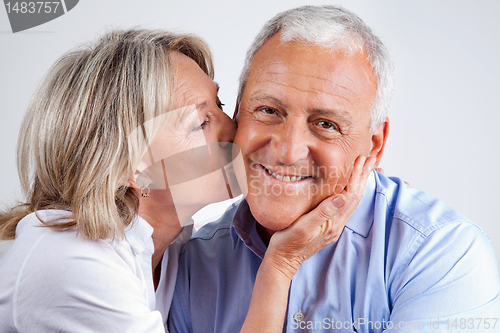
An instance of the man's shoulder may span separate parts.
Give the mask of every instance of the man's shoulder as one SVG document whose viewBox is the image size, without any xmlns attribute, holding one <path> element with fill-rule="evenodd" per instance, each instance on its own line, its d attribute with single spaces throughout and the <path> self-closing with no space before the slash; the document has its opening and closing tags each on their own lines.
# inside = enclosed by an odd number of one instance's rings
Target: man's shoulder
<svg viewBox="0 0 500 333">
<path fill-rule="evenodd" d="M 384 242 L 382 247 L 384 256 L 392 276 L 393 281 L 398 281 L 394 286 L 407 286 L 407 280 L 422 276 L 413 283 L 417 287 L 413 290 L 422 290 L 436 288 L 449 282 L 450 278 L 458 278 L 461 274 L 465 276 L 471 272 L 479 272 L 491 281 L 498 281 L 498 275 L 493 248 L 490 240 L 481 228 L 459 211 L 426 193 L 406 184 L 400 179 L 377 174 L 377 198 L 375 204 L 375 215 L 377 235 L 383 235 L 377 239 Z M 476 263 L 480 261 L 489 263 L 479 269 Z M 460 261 L 460 266 L 455 265 Z"/>
<path fill-rule="evenodd" d="M 385 175 L 377 173 L 377 188 L 376 186 L 377 197 L 376 208 L 387 210 L 393 216 L 393 221 L 397 221 L 406 224 L 420 233 L 426 236 L 436 230 L 448 225 L 459 223 L 463 223 L 472 225 L 478 228 L 467 216 L 440 200 L 430 195 L 423 191 L 404 183 L 401 179 L 394 177 L 386 177 Z"/>
</svg>

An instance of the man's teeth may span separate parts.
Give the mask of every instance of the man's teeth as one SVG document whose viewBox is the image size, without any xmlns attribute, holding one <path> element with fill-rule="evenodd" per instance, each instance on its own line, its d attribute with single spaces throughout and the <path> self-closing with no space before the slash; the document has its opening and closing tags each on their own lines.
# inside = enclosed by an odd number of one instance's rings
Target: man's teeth
<svg viewBox="0 0 500 333">
<path fill-rule="evenodd" d="M 303 179 L 308 178 L 308 176 L 300 177 L 301 176 L 295 177 L 297 176 L 282 176 L 275 173 L 271 173 L 268 169 L 264 168 L 268 174 L 272 175 L 272 176 L 281 181 L 289 182 L 298 181 Z"/>
</svg>

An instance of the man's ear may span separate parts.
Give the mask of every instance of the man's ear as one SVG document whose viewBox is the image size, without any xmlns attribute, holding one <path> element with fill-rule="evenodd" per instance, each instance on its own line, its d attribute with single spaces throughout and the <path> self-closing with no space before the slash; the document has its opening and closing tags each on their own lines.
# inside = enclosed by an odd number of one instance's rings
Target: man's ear
<svg viewBox="0 0 500 333">
<path fill-rule="evenodd" d="M 238 116 L 239 110 L 239 103 L 237 100 L 236 103 L 235 108 L 232 119 L 236 121 Z"/>
<path fill-rule="evenodd" d="M 389 119 L 387 116 L 385 120 L 372 134 L 372 148 L 370 152 L 370 156 L 376 156 L 376 162 L 375 166 L 378 166 L 382 157 L 389 132 Z"/>
</svg>

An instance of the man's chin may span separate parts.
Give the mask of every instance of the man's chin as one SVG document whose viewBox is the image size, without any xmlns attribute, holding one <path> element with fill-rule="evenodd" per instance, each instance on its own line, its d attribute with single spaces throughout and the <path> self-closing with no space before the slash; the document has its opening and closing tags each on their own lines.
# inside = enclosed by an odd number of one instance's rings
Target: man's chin
<svg viewBox="0 0 500 333">
<path fill-rule="evenodd" d="M 292 214 L 286 211 L 281 212 L 273 211 L 268 211 L 258 210 L 252 209 L 252 205 L 249 205 L 255 220 L 259 223 L 261 227 L 267 230 L 267 232 L 271 234 L 277 231 L 285 229 L 291 225 L 297 219 L 302 215 L 298 214 Z"/>
<path fill-rule="evenodd" d="M 286 219 L 286 220 L 270 217 L 260 217 L 260 220 L 256 218 L 257 223 L 257 230 L 261 238 L 266 245 L 268 245 L 271 237 L 276 232 L 285 229 L 292 224 L 295 220 L 290 220 Z"/>
<path fill-rule="evenodd" d="M 287 218 L 271 217 L 269 218 L 264 218 L 256 219 L 259 224 L 267 230 L 272 233 L 285 229 L 291 225 L 295 220 Z"/>
<path fill-rule="evenodd" d="M 312 203 L 307 200 L 297 200 L 294 198 L 291 200 L 280 200 L 276 198 L 263 196 L 246 196 L 247 201 L 253 216 L 258 223 L 270 231 L 277 231 L 282 230 L 290 226 L 292 223 L 303 215 L 309 212 L 309 211 L 316 206 L 310 207 L 315 203 Z"/>
</svg>

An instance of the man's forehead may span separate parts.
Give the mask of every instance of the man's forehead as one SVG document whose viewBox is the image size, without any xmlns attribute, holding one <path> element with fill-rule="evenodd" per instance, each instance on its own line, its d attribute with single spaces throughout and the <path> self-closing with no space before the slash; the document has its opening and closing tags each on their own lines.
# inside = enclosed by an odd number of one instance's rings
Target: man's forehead
<svg viewBox="0 0 500 333">
<path fill-rule="evenodd" d="M 345 53 L 342 49 L 333 49 L 323 46 L 306 42 L 297 41 L 283 42 L 278 39 L 275 36 L 267 41 L 256 53 L 249 67 L 249 77 L 253 73 L 265 71 L 269 75 L 280 75 L 293 73 L 305 77 L 324 80 L 326 84 L 330 78 L 328 74 L 340 69 L 350 68 L 352 73 L 359 73 L 365 76 L 358 78 L 366 81 L 376 80 L 366 51 L 359 51 L 350 55 Z"/>
<path fill-rule="evenodd" d="M 308 43 L 294 41 L 290 42 L 283 42 L 273 37 L 264 44 L 256 54 L 250 66 L 248 78 L 243 93 L 248 96 L 248 88 L 252 85 L 252 96 L 257 89 L 265 91 L 271 88 L 279 89 L 278 85 L 288 85 L 299 93 L 305 91 L 315 94 L 328 94 L 334 98 L 338 97 L 342 98 L 375 97 L 376 85 L 376 79 L 365 52 L 359 52 L 351 56 L 347 56 L 341 52 L 336 52 L 321 46 Z"/>
</svg>

